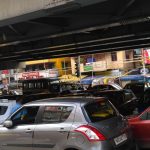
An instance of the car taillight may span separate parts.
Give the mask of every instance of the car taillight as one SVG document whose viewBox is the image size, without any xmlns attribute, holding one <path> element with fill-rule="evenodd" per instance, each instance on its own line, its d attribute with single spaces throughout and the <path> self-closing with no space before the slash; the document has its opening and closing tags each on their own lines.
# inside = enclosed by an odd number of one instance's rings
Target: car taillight
<svg viewBox="0 0 150 150">
<path fill-rule="evenodd" d="M 83 134 L 88 140 L 92 142 L 93 141 L 102 141 L 106 140 L 106 137 L 95 128 L 91 126 L 87 125 L 83 125 L 74 130 L 77 132 L 79 132 Z"/>
</svg>

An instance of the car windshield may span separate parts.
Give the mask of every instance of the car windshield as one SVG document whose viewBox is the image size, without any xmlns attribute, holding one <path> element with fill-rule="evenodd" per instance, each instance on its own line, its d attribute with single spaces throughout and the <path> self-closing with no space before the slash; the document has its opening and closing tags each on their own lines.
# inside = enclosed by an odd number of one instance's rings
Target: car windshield
<svg viewBox="0 0 150 150">
<path fill-rule="evenodd" d="M 6 113 L 8 106 L 0 106 L 0 115 L 4 115 Z"/>
<path fill-rule="evenodd" d="M 116 84 L 113 84 L 114 87 L 119 90 L 122 90 L 122 87 Z"/>
<path fill-rule="evenodd" d="M 84 106 L 84 108 L 88 116 L 92 123 L 93 122 L 97 122 L 112 118 L 113 117 L 117 116 L 116 112 L 109 102 L 99 101 L 98 102 L 90 103 Z"/>
</svg>

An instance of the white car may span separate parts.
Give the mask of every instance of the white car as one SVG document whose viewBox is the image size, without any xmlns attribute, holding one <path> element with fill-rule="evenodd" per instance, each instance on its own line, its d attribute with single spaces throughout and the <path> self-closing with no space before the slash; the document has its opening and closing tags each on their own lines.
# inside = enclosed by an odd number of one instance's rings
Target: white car
<svg viewBox="0 0 150 150">
<path fill-rule="evenodd" d="M 16 100 L 1 99 L 0 100 L 0 124 L 1 124 L 10 116 L 12 108 L 16 105 Z"/>
</svg>

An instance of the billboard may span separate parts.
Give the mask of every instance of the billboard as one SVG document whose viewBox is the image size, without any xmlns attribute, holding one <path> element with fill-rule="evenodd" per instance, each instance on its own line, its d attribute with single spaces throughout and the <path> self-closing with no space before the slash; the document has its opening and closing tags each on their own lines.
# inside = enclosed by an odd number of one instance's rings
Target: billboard
<svg viewBox="0 0 150 150">
<path fill-rule="evenodd" d="M 85 73 L 87 71 L 103 71 L 107 70 L 107 68 L 106 61 L 99 61 L 91 63 L 86 63 L 85 67 L 84 65 L 84 69 Z"/>
<path fill-rule="evenodd" d="M 49 69 L 47 70 L 34 71 L 28 72 L 16 73 L 15 76 L 15 80 L 19 80 L 30 79 L 45 78 L 57 78 L 58 76 L 58 70 L 56 69 Z"/>
</svg>

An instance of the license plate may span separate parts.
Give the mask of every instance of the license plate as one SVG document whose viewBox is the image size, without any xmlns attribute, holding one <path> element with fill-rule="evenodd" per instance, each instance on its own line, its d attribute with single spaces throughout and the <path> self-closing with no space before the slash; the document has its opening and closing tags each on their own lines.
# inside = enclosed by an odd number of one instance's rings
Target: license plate
<svg viewBox="0 0 150 150">
<path fill-rule="evenodd" d="M 116 145 L 118 145 L 123 142 L 127 140 L 127 135 L 125 134 L 123 134 L 118 137 L 114 138 L 114 141 Z"/>
</svg>

